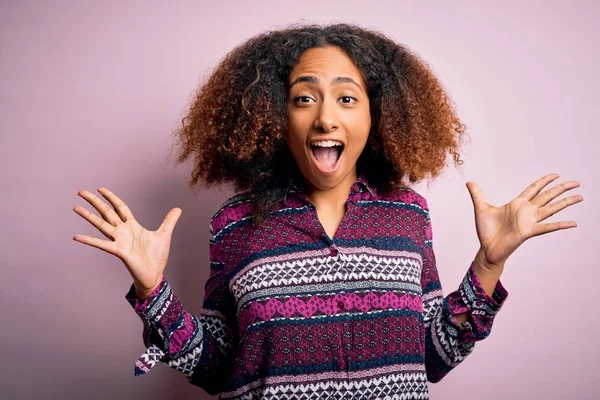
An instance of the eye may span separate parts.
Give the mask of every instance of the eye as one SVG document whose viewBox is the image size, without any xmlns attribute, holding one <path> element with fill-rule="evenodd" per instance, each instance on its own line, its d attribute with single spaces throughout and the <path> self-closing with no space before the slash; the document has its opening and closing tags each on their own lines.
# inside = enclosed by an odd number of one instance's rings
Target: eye
<svg viewBox="0 0 600 400">
<path fill-rule="evenodd" d="M 342 96 L 341 99 L 348 100 L 353 100 L 354 102 L 358 100 L 357 99 L 351 96 Z M 347 104 L 352 103 L 349 101 L 342 101 Z"/>
<path fill-rule="evenodd" d="M 293 99 L 294 104 L 295 103 L 306 103 L 313 99 L 311 97 L 307 96 L 298 96 Z M 301 100 L 309 100 L 307 101 L 299 101 Z"/>
</svg>

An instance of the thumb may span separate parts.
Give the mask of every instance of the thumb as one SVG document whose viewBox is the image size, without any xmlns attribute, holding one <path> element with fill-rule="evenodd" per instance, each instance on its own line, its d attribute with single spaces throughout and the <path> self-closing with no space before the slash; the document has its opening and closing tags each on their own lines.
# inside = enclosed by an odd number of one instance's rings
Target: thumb
<svg viewBox="0 0 600 400">
<path fill-rule="evenodd" d="M 481 211 L 485 209 L 487 205 L 487 202 L 483 193 L 477 184 L 474 182 L 469 181 L 466 184 L 468 190 L 471 197 L 472 203 L 473 201 L 474 210 L 476 214 Z"/>
<path fill-rule="evenodd" d="M 183 211 L 177 207 L 170 210 L 163 221 L 158 230 L 163 232 L 170 237 L 172 234 L 176 224 Z"/>
</svg>

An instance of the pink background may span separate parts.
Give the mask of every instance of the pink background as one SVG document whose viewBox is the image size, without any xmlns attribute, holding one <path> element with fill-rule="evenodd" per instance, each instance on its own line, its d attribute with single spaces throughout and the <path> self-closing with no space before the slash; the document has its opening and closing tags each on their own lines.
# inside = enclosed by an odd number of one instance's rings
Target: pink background
<svg viewBox="0 0 600 400">
<path fill-rule="evenodd" d="M 75 233 L 104 237 L 71 209 L 77 204 L 91 208 L 76 191 L 106 186 L 124 199 L 144 226 L 155 230 L 171 207 L 182 207 L 166 275 L 190 312 L 199 313 L 208 271 L 208 219 L 231 192 L 199 190 L 196 194 L 188 188 L 189 166 L 176 168 L 168 153 L 172 134 L 200 77 L 235 45 L 257 33 L 293 22 L 351 22 L 378 29 L 415 50 L 428 61 L 448 89 L 473 139 L 462 153 L 465 163 L 459 170 L 449 169 L 436 183 L 416 187 L 429 201 L 432 213 L 436 253 L 445 294 L 457 287 L 478 247 L 471 202 L 464 182 L 477 181 L 492 204 L 505 204 L 537 178 L 554 171 L 562 175 L 559 181 L 578 180 L 582 187 L 567 194 L 582 194 L 585 200 L 549 220 L 577 220 L 579 227 L 531 239 L 509 258 L 502 280 L 510 294 L 489 338 L 441 382 L 431 386 L 431 399 L 599 399 L 598 370 L 600 325 L 598 307 L 599 271 L 594 251 L 598 248 L 598 127 L 600 1 L 467 2 L 329 1 L 268 2 L 148 1 L 3 1 L 0 10 L 0 93 L 2 248 L 1 354 L 0 397 L 4 399 L 211 398 L 177 372 L 161 364 L 144 377 L 133 377 L 134 362 L 143 351 L 142 324 L 123 297 L 132 282 L 120 259 L 72 240 Z"/>
</svg>

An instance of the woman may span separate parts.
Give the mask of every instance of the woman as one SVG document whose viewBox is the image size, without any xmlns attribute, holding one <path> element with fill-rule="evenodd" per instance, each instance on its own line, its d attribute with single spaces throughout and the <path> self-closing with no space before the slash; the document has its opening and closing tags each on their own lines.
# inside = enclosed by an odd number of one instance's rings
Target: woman
<svg viewBox="0 0 600 400">
<path fill-rule="evenodd" d="M 500 208 L 488 204 L 475 182 L 467 183 L 474 207 L 477 234 L 481 245 L 457 290 L 443 297 L 432 245 L 432 231 L 426 199 L 406 185 L 439 175 L 449 154 L 460 164 L 458 149 L 465 132 L 440 82 L 416 55 L 380 33 L 347 24 L 297 26 L 258 35 L 230 51 L 199 91 L 178 133 L 183 142 L 179 162 L 196 157 L 191 184 L 233 184 L 238 194 L 225 203 L 211 218 L 210 269 L 201 316 L 186 312 L 164 276 L 172 233 L 182 211 L 172 208 L 157 231 L 148 231 L 138 224 L 126 204 L 106 188 L 97 189 L 115 209 L 85 190 L 78 192 L 102 214 L 102 219 L 78 206 L 74 210 L 99 229 L 110 241 L 76 234 L 74 239 L 120 257 L 135 281 L 126 297 L 144 323 L 144 341 L 148 349 L 136 364 L 136 375 L 143 374 L 160 361 L 182 372 L 193 383 L 222 398 L 249 399 L 387 398 L 428 399 L 428 381 L 436 383 L 473 351 L 475 342 L 489 336 L 494 318 L 508 295 L 499 279 L 509 256 L 528 238 L 576 226 L 575 222 L 540 223 L 548 217 L 583 199 L 579 195 L 549 203 L 564 192 L 580 185 L 570 181 L 540 192 L 559 176 L 553 173 L 535 181 L 513 200 Z"/>
</svg>

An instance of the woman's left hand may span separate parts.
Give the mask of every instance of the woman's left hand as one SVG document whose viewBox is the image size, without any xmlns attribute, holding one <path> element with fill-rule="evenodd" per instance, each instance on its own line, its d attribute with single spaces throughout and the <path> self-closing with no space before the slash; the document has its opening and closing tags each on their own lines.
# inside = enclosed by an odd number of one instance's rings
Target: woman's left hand
<svg viewBox="0 0 600 400">
<path fill-rule="evenodd" d="M 481 190 L 476 183 L 472 182 L 465 183 L 473 201 L 477 234 L 481 245 L 477 256 L 486 269 L 497 269 L 501 271 L 507 258 L 525 241 L 530 238 L 563 229 L 577 227 L 576 221 L 565 221 L 540 223 L 544 220 L 567 207 L 582 201 L 582 195 L 575 195 L 567 197 L 553 203 L 549 203 L 566 191 L 580 186 L 577 181 L 569 181 L 553 187 L 540 194 L 541 190 L 551 182 L 558 178 L 559 174 L 549 174 L 537 180 L 530 185 L 518 196 L 508 203 L 499 207 L 488 204 Z"/>
</svg>

